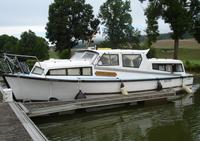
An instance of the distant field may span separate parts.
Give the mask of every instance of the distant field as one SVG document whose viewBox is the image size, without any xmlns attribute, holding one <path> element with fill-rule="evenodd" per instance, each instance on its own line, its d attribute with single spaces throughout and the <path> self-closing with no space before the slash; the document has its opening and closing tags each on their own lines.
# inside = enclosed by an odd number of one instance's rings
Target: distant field
<svg viewBox="0 0 200 141">
<path fill-rule="evenodd" d="M 179 53 L 179 59 L 183 60 L 185 63 L 185 61 L 189 61 L 194 64 L 200 64 L 200 44 L 199 44 L 193 39 L 186 39 L 184 40 L 180 40 Z M 173 40 L 160 40 L 153 44 L 153 46 L 156 50 L 156 56 L 159 58 L 173 58 L 173 44 L 174 44 Z"/>
<path fill-rule="evenodd" d="M 198 42 L 193 39 L 186 39 L 184 40 L 180 40 L 180 48 L 195 49 L 200 49 L 200 44 L 196 43 Z M 158 48 L 173 48 L 174 44 L 173 40 L 161 40 L 157 41 L 154 45 L 153 43 L 153 47 Z"/>
</svg>

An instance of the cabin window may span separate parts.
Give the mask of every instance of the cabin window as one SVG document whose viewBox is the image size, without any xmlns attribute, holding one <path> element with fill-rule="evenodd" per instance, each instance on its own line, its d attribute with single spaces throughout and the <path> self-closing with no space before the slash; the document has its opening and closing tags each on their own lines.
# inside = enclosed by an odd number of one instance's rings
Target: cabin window
<svg viewBox="0 0 200 141">
<path fill-rule="evenodd" d="M 92 52 L 86 52 L 82 58 L 82 59 L 89 60 L 93 58 L 96 54 Z"/>
<path fill-rule="evenodd" d="M 126 67 L 139 68 L 142 61 L 142 59 L 141 55 L 137 54 L 124 54 L 122 55 L 123 67 Z"/>
<path fill-rule="evenodd" d="M 34 67 L 33 71 L 31 72 L 34 74 L 40 75 L 43 74 L 44 71 L 45 70 L 40 67 L 36 67 L 38 66 Z"/>
<path fill-rule="evenodd" d="M 70 58 L 76 60 L 80 60 L 84 53 L 85 52 L 75 52 L 73 56 Z"/>
<path fill-rule="evenodd" d="M 159 70 L 161 71 L 165 71 L 165 65 L 159 65 Z"/>
<path fill-rule="evenodd" d="M 152 64 L 152 68 L 155 70 L 165 71 L 170 72 L 183 72 L 183 68 L 182 64 L 159 64 L 155 63 L 157 64 Z"/>
<path fill-rule="evenodd" d="M 82 75 L 87 76 L 91 76 L 92 74 L 92 69 L 90 68 L 82 68 Z"/>
<path fill-rule="evenodd" d="M 155 70 L 159 70 L 159 65 L 157 64 L 152 64 L 152 68 Z"/>
<path fill-rule="evenodd" d="M 50 70 L 50 75 L 66 75 L 66 69 L 57 69 L 55 70 Z"/>
<path fill-rule="evenodd" d="M 173 68 L 172 70 L 172 65 L 166 65 L 166 71 L 168 72 L 172 72 Z"/>
<path fill-rule="evenodd" d="M 98 64 L 100 66 L 118 66 L 119 64 L 119 58 L 117 54 L 106 54 L 102 55 L 102 56 L 99 61 Z"/>
<path fill-rule="evenodd" d="M 73 60 L 83 60 L 81 59 L 86 60 L 92 60 L 96 55 L 97 57 L 97 53 L 96 52 L 88 51 L 81 51 L 79 52 L 75 52 L 73 56 L 70 58 Z"/>
<path fill-rule="evenodd" d="M 57 69 L 49 70 L 47 74 L 47 75 L 58 76 L 91 76 L 92 74 L 92 68 L 90 67 L 85 67 L 81 68 L 71 68 L 61 69 Z"/>
<path fill-rule="evenodd" d="M 77 76 L 81 75 L 81 73 L 80 68 L 69 68 L 71 69 L 67 69 L 67 74 L 70 76 Z"/>
<path fill-rule="evenodd" d="M 183 69 L 182 64 L 176 64 L 175 67 L 176 72 L 183 72 Z"/>
</svg>

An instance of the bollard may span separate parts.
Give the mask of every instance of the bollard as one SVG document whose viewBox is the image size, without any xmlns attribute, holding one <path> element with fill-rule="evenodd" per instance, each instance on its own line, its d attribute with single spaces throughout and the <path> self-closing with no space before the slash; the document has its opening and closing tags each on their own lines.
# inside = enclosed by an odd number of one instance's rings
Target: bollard
<svg viewBox="0 0 200 141">
<path fill-rule="evenodd" d="M 3 93 L 2 91 L 3 97 L 3 101 L 6 102 L 13 102 L 13 98 L 12 89 L 3 89 Z"/>
</svg>

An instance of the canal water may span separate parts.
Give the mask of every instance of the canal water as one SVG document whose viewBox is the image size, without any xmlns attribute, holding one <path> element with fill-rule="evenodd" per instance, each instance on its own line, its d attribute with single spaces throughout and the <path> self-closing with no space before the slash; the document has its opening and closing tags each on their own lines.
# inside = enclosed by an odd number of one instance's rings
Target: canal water
<svg viewBox="0 0 200 141">
<path fill-rule="evenodd" d="M 38 126 L 42 132 L 46 135 L 49 140 L 54 141 L 200 141 L 200 90 L 193 97 L 189 96 L 184 97 L 183 99 L 179 100 L 174 103 L 160 105 L 134 106 L 128 106 L 121 108 L 97 112 L 90 113 L 80 112 L 72 115 L 54 116 L 43 118 L 34 119 L 34 121 Z M 200 83 L 200 79 L 196 79 L 196 83 Z"/>
</svg>

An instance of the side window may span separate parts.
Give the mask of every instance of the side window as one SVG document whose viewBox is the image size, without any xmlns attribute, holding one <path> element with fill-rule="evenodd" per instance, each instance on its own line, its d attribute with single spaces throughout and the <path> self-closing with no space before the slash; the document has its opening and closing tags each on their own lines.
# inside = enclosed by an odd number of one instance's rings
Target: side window
<svg viewBox="0 0 200 141">
<path fill-rule="evenodd" d="M 152 64 L 152 68 L 155 70 L 159 70 L 159 65 L 157 64 Z"/>
<path fill-rule="evenodd" d="M 131 54 L 123 54 L 122 57 L 123 67 L 126 67 L 139 68 L 142 61 L 142 59 L 141 55 Z"/>
<path fill-rule="evenodd" d="M 178 72 L 183 72 L 183 68 L 182 64 L 175 64 L 175 71 Z"/>
<path fill-rule="evenodd" d="M 152 64 L 152 68 L 155 70 L 163 71 L 172 72 L 183 72 L 183 68 L 182 64 Z"/>
<path fill-rule="evenodd" d="M 71 69 L 67 69 L 67 75 L 70 76 L 80 76 L 81 75 L 81 71 L 80 68 L 69 68 Z"/>
<path fill-rule="evenodd" d="M 90 67 L 84 67 L 82 68 L 74 68 L 58 69 L 53 69 L 48 71 L 47 75 L 56 76 L 91 76 L 92 74 L 92 68 Z"/>
<path fill-rule="evenodd" d="M 168 72 L 172 72 L 173 68 L 172 70 L 172 65 L 168 64 L 170 65 L 166 65 L 166 71 Z"/>
<path fill-rule="evenodd" d="M 56 70 L 51 70 L 49 71 L 50 75 L 59 75 L 57 76 L 62 75 L 66 75 L 66 69 L 54 69 Z"/>
<path fill-rule="evenodd" d="M 161 71 L 165 71 L 165 65 L 163 64 L 164 65 L 160 64 L 159 67 L 160 72 Z"/>
<path fill-rule="evenodd" d="M 102 55 L 102 56 L 99 61 L 98 64 L 100 66 L 118 66 L 119 64 L 119 58 L 117 54 L 106 54 Z"/>
</svg>

